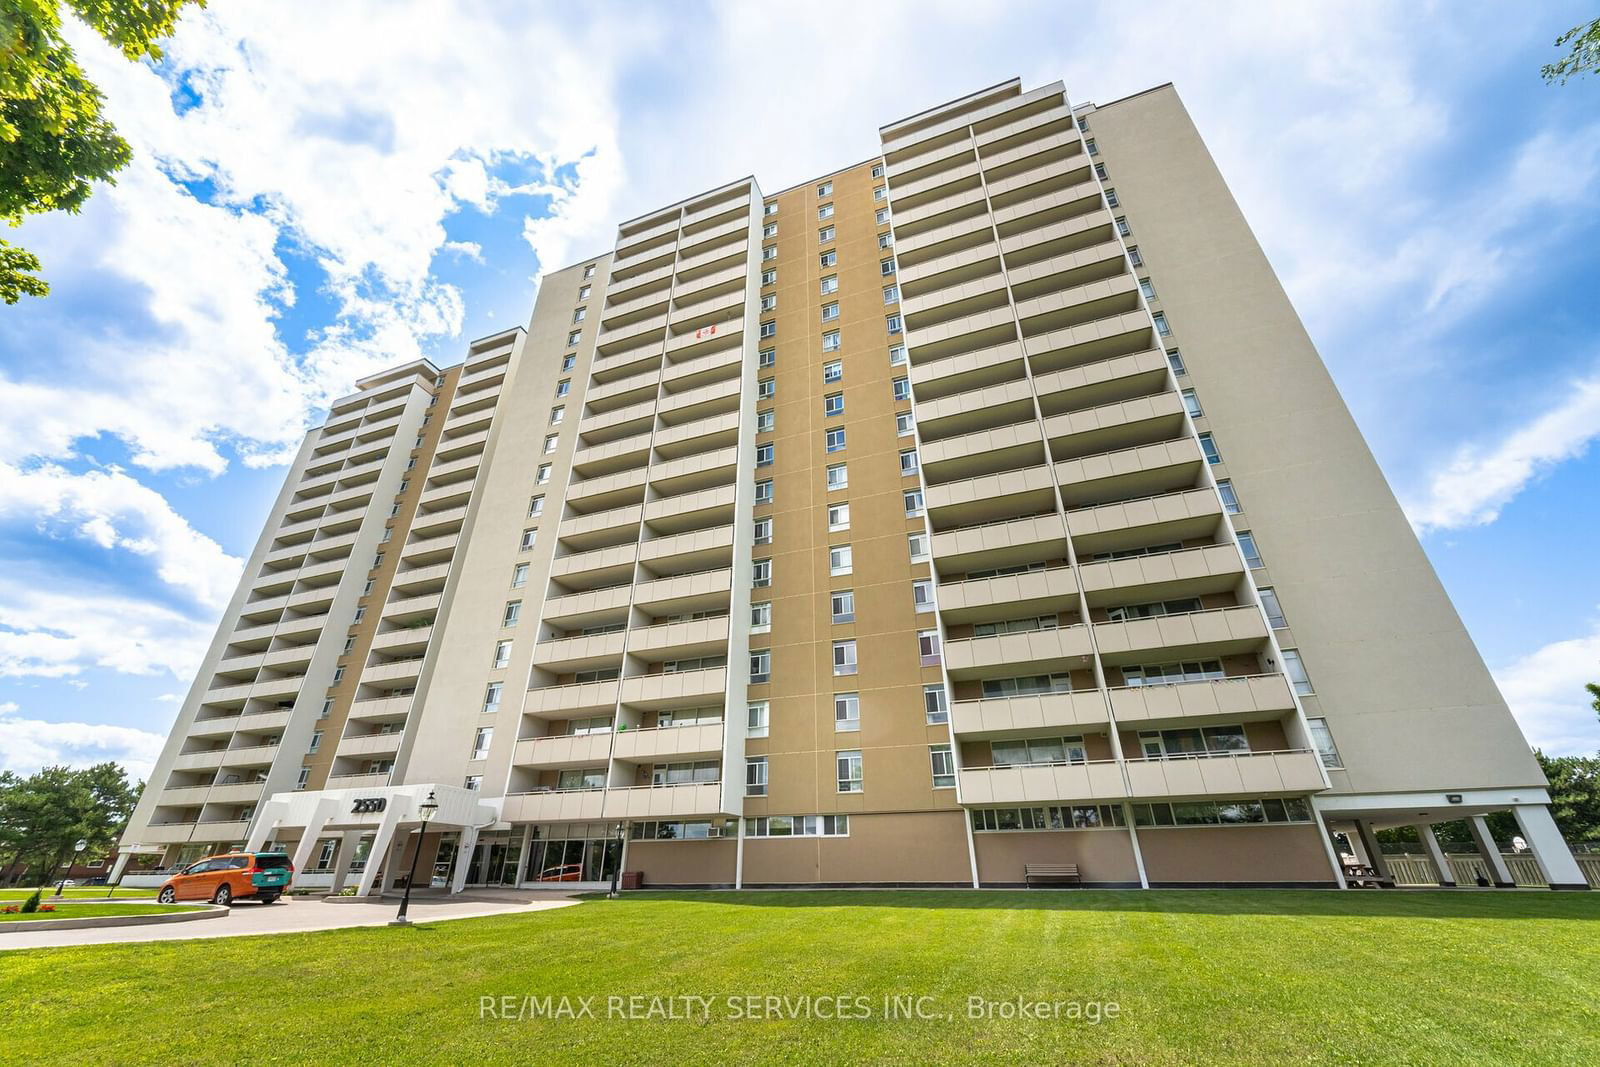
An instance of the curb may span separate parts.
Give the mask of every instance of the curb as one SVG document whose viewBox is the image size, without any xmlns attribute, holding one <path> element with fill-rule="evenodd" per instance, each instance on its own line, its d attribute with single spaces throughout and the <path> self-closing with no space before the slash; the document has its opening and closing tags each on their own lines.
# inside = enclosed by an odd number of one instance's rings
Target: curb
<svg viewBox="0 0 1600 1067">
<path fill-rule="evenodd" d="M 0 936 L 10 933 L 25 933 L 34 931 L 92 929 L 175 923 L 224 918 L 230 911 L 225 905 L 201 904 L 200 910 L 175 912 L 169 914 L 151 913 L 122 916 L 101 916 L 34 920 L 0 923 Z M 151 903 L 147 901 L 129 901 L 128 903 Z M 186 909 L 193 905 L 183 905 Z"/>
</svg>

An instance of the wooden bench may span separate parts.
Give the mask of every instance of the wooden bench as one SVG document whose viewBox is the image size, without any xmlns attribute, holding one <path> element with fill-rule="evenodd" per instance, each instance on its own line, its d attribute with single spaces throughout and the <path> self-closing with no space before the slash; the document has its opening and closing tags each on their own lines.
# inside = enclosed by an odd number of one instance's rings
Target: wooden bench
<svg viewBox="0 0 1600 1067">
<path fill-rule="evenodd" d="M 1074 864 L 1049 864 L 1027 863 L 1025 867 L 1025 881 L 1028 888 L 1038 884 L 1082 885 L 1078 866 Z"/>
</svg>

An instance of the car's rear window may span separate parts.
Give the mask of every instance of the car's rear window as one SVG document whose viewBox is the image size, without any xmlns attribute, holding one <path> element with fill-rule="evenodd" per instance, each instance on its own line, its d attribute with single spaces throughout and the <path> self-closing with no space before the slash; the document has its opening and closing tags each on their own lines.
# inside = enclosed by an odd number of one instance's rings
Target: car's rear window
<svg viewBox="0 0 1600 1067">
<path fill-rule="evenodd" d="M 261 869 L 276 869 L 287 868 L 291 865 L 288 856 L 281 854 L 256 854 L 255 865 Z"/>
</svg>

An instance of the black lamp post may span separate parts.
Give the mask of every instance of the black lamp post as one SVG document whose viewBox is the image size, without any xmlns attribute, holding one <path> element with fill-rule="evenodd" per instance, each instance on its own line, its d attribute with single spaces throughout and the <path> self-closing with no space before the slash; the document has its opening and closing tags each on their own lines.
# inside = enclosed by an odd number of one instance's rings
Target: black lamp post
<svg viewBox="0 0 1600 1067">
<path fill-rule="evenodd" d="M 78 856 L 86 849 L 88 842 L 80 837 L 74 844 L 74 854 L 72 859 L 69 863 L 67 871 L 62 877 L 55 893 L 55 897 L 59 898 L 63 895 L 65 883 L 71 873 L 72 867 L 76 865 Z"/>
<path fill-rule="evenodd" d="M 437 812 L 439 806 L 435 798 L 435 793 L 431 790 L 427 797 L 418 807 L 418 815 L 421 822 L 413 855 L 413 860 L 397 916 L 389 925 L 412 925 L 407 916 L 410 893 L 415 877 L 426 827 Z"/>
<path fill-rule="evenodd" d="M 613 870 L 608 898 L 616 900 L 619 896 L 619 887 L 620 869 L 622 864 L 623 850 L 625 845 L 624 836 L 626 824 L 619 821 L 616 825 L 616 841 L 618 845 L 617 857 L 613 866 Z"/>
</svg>

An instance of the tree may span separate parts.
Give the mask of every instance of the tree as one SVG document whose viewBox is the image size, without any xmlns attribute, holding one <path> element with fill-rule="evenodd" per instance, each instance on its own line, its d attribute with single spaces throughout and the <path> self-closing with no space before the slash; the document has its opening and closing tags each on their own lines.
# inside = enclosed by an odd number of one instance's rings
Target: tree
<svg viewBox="0 0 1600 1067">
<path fill-rule="evenodd" d="M 1563 84 L 1574 75 L 1600 72 L 1600 18 L 1590 23 L 1574 27 L 1556 39 L 1556 47 L 1571 46 L 1568 55 L 1555 63 L 1546 65 L 1541 70 L 1542 77 L 1550 84 Z"/>
<path fill-rule="evenodd" d="M 1593 698 L 1591 706 L 1598 716 L 1600 716 L 1600 684 L 1592 683 L 1588 683 L 1585 687 L 1587 691 Z"/>
<path fill-rule="evenodd" d="M 91 194 L 93 181 L 113 181 L 112 175 L 128 163 L 132 151 L 102 112 L 103 95 L 77 64 L 74 54 L 61 35 L 59 0 L 0 0 L 0 220 L 18 227 L 26 215 L 59 210 L 76 213 Z M 182 7 L 192 0 L 66 0 L 78 17 L 132 61 L 162 57 L 156 41 L 171 34 Z M 49 287 L 38 275 L 42 265 L 35 254 L 0 239 L 0 299 L 14 305 L 23 295 L 44 296 Z"/>
<path fill-rule="evenodd" d="M 85 839 L 88 852 L 103 855 L 113 847 L 132 812 L 143 787 L 128 782 L 126 771 L 115 763 L 108 762 L 77 770 L 61 766 L 47 767 L 24 779 L 9 774 L 0 776 L 0 848 L 11 857 L 10 863 L 26 862 L 28 871 L 47 878 L 73 857 L 75 841 Z"/>
<path fill-rule="evenodd" d="M 1550 783 L 1551 811 L 1559 829 L 1569 843 L 1600 843 L 1600 755 L 1547 757 L 1536 750 L 1535 754 Z"/>
</svg>

